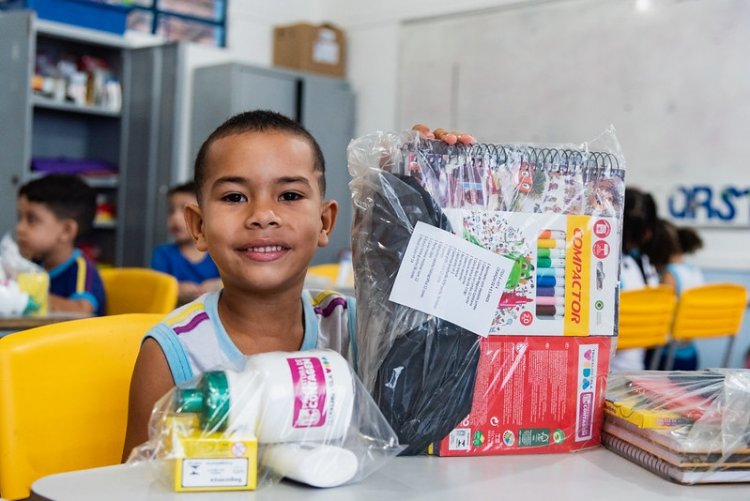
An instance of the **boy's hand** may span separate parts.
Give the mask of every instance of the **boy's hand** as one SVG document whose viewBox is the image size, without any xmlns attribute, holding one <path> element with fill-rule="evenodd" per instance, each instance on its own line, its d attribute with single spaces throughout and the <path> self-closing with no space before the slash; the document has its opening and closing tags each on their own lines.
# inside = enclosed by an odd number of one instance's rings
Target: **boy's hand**
<svg viewBox="0 0 750 501">
<path fill-rule="evenodd" d="M 472 135 L 453 131 L 453 132 L 446 131 L 445 129 L 439 128 L 433 131 L 427 126 L 423 124 L 417 124 L 412 127 L 412 129 L 418 132 L 427 139 L 434 139 L 441 140 L 449 145 L 453 145 L 459 142 L 465 145 L 470 145 L 476 143 L 476 139 Z"/>
</svg>

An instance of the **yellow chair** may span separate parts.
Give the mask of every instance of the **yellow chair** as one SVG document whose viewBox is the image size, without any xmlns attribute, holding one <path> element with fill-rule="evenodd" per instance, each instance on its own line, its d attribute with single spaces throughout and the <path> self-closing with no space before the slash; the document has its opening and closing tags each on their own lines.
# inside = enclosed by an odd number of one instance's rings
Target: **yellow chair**
<svg viewBox="0 0 750 501">
<path fill-rule="evenodd" d="M 673 289 L 667 286 L 658 286 L 640 289 L 623 291 L 620 295 L 618 328 L 617 349 L 651 348 L 666 346 L 675 309 L 676 299 Z M 655 368 L 659 358 L 655 356 L 652 360 L 651 368 Z"/>
<path fill-rule="evenodd" d="M 167 314 L 175 308 L 178 298 L 178 282 L 173 276 L 146 268 L 107 268 L 100 271 L 106 295 L 106 315 L 112 315 L 130 313 L 156 313 Z"/>
<path fill-rule="evenodd" d="M 734 338 L 740 330 L 744 313 L 747 307 L 748 295 L 747 290 L 739 284 L 723 283 L 717 283 L 686 289 L 680 295 L 672 326 L 666 367 L 669 371 L 673 365 L 678 342 L 683 341 L 690 341 L 700 338 L 711 338 L 728 336 L 729 340 L 724 356 L 722 366 L 727 368 L 733 344 Z"/>
<path fill-rule="evenodd" d="M 125 434 L 130 379 L 141 340 L 146 331 L 163 318 L 162 314 L 128 314 L 67 321 L 10 334 L 0 339 L 0 496 L 13 500 L 29 497 L 32 481 L 50 474 L 120 463 Z"/>
<path fill-rule="evenodd" d="M 340 267 L 339 263 L 329 263 L 325 264 L 310 266 L 308 270 L 308 275 L 325 278 L 329 280 L 331 284 L 335 284 L 338 280 Z"/>
</svg>

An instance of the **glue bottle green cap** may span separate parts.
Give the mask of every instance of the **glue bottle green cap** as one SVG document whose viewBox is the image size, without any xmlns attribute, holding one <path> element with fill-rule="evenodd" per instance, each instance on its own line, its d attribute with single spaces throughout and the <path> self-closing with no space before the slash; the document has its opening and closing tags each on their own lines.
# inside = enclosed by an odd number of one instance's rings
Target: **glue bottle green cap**
<svg viewBox="0 0 750 501">
<path fill-rule="evenodd" d="M 197 388 L 179 388 L 175 396 L 175 408 L 178 413 L 199 413 L 202 430 L 210 431 L 223 431 L 227 428 L 230 399 L 228 380 L 225 371 L 210 371 L 203 374 Z"/>
</svg>

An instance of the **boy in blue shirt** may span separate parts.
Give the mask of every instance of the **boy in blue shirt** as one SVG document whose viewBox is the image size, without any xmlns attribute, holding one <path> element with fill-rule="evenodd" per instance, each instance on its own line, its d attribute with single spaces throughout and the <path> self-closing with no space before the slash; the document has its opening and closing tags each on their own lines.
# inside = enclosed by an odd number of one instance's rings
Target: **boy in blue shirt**
<svg viewBox="0 0 750 501">
<path fill-rule="evenodd" d="M 184 209 L 188 205 L 197 203 L 194 182 L 190 182 L 173 187 L 168 193 L 168 200 L 169 210 L 167 222 L 167 228 L 174 242 L 161 245 L 155 248 L 151 260 L 151 268 L 174 276 L 178 281 L 179 285 L 178 298 L 180 304 L 194 300 L 202 294 L 218 289 L 221 285 L 218 270 L 211 257 L 207 252 L 199 250 L 195 245 L 185 223 Z"/>
<path fill-rule="evenodd" d="M 97 315 L 104 314 L 106 305 L 104 288 L 95 264 L 84 255 L 75 245 L 76 239 L 90 230 L 93 223 L 96 207 L 95 192 L 79 177 L 67 175 L 51 175 L 28 182 L 19 189 L 17 201 L 18 221 L 16 225 L 16 232 L 19 249 L 23 256 L 38 263 L 47 270 L 50 280 L 49 310 L 56 311 L 91 313 Z"/>
</svg>

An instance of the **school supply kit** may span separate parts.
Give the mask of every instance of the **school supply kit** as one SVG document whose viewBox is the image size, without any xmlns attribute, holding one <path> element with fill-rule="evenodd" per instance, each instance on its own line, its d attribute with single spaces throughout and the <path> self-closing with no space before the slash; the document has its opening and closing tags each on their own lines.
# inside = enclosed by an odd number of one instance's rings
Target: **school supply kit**
<svg viewBox="0 0 750 501">
<path fill-rule="evenodd" d="M 129 463 L 147 461 L 158 479 L 169 482 L 177 492 L 241 490 L 252 490 L 277 482 L 284 477 L 315 487 L 331 487 L 358 481 L 372 473 L 402 450 L 393 431 L 344 358 L 330 349 L 296 352 L 271 352 L 248 357 L 241 366 L 207 371 L 197 378 L 172 389 L 156 404 L 150 420 L 149 440 L 131 452 Z"/>
<path fill-rule="evenodd" d="M 702 371 L 643 371 L 610 375 L 602 442 L 608 448 L 623 457 L 666 479 L 683 484 L 750 482 L 750 370 L 713 369 Z"/>
<path fill-rule="evenodd" d="M 358 314 L 358 373 L 410 454 L 429 452 L 443 456 L 569 451 L 598 445 L 610 351 L 616 327 L 624 172 L 624 162 L 612 129 L 593 143 L 552 147 L 496 144 L 452 145 L 422 138 L 417 133 L 377 133 L 354 140 L 349 147 L 350 186 L 355 208 L 352 239 Z"/>
</svg>

